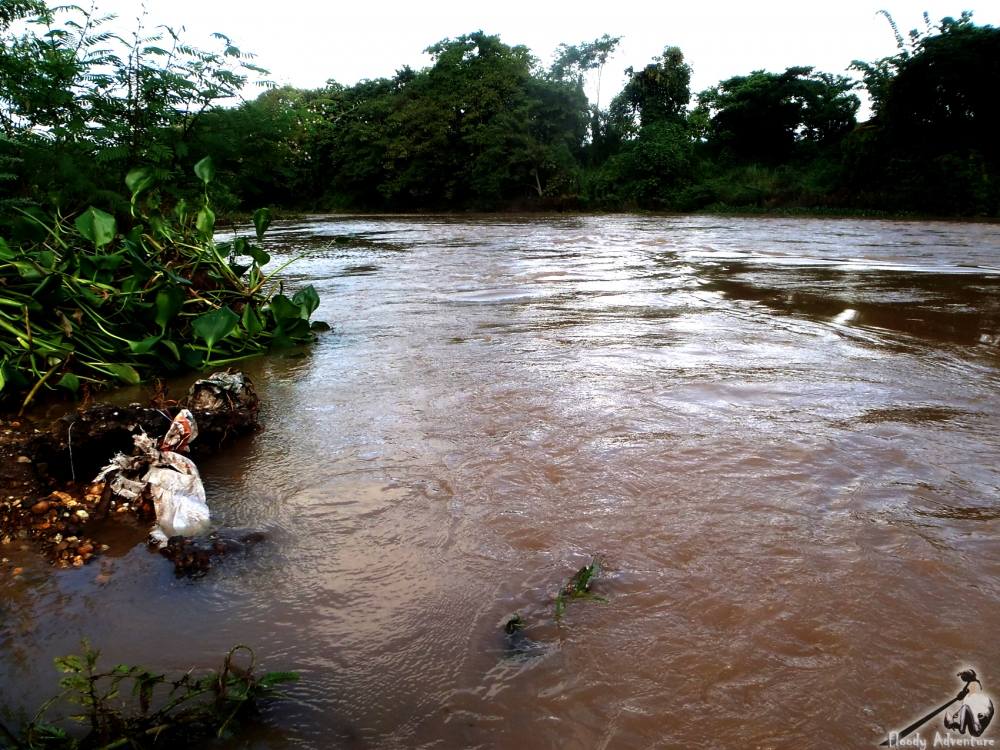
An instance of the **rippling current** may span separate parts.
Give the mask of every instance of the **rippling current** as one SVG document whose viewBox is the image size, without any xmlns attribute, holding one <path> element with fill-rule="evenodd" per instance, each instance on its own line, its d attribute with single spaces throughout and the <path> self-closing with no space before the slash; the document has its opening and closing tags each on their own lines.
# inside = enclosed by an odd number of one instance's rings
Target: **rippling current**
<svg viewBox="0 0 1000 750">
<path fill-rule="evenodd" d="M 866 748 L 957 692 L 957 670 L 972 664 L 997 703 L 1000 674 L 1000 226 L 984 224 L 682 217 L 314 217 L 274 227 L 275 255 L 308 254 L 288 270 L 287 289 L 313 283 L 323 298 L 317 316 L 334 326 L 306 356 L 278 355 L 248 365 L 264 403 L 264 430 L 201 464 L 214 519 L 222 526 L 266 529 L 270 539 L 245 558 L 230 558 L 200 581 L 179 580 L 134 532 L 111 535 L 112 553 L 82 570 L 53 571 L 31 552 L 3 549 L 26 573 L 0 581 L 0 704 L 30 708 L 54 691 L 53 656 L 74 651 L 85 635 L 113 662 L 138 662 L 168 671 L 214 665 L 234 642 L 251 643 L 266 666 L 299 670 L 302 679 L 248 738 L 254 747 Z M 608 601 L 573 601 L 556 622 L 553 597 L 569 576 L 595 554 L 606 564 L 593 590 Z M 500 624 L 517 611 L 535 648 L 512 652 Z"/>
</svg>

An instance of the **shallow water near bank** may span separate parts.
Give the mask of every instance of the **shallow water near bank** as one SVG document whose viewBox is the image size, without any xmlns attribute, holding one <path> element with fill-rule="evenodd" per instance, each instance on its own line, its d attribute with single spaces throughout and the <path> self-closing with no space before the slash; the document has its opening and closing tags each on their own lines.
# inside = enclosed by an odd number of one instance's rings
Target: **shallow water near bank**
<svg viewBox="0 0 1000 750">
<path fill-rule="evenodd" d="M 277 355 L 247 365 L 264 403 L 263 430 L 200 465 L 217 523 L 269 531 L 269 541 L 196 581 L 176 580 L 168 563 L 145 549 L 140 531 L 107 530 L 113 553 L 81 570 L 55 572 L 31 552 L 0 549 L 26 571 L 18 578 L 0 577 L 0 705 L 33 708 L 56 689 L 51 657 L 72 652 L 85 635 L 113 662 L 143 663 L 164 671 L 216 665 L 233 643 L 250 643 L 266 666 L 301 672 L 291 701 L 272 708 L 250 744 L 262 747 L 867 747 L 956 693 L 958 668 L 974 665 L 987 691 L 1000 696 L 1000 659 L 993 640 L 1000 627 L 1000 226 L 986 224 L 710 217 L 313 217 L 272 228 L 275 256 L 309 252 L 287 272 L 288 289 L 312 282 L 323 299 L 316 316 L 334 325 L 307 356 Z M 561 584 L 596 553 L 606 562 L 594 590 L 609 601 L 573 601 L 557 624 L 553 600 Z M 500 624 L 517 610 L 540 648 L 511 655 Z"/>
</svg>

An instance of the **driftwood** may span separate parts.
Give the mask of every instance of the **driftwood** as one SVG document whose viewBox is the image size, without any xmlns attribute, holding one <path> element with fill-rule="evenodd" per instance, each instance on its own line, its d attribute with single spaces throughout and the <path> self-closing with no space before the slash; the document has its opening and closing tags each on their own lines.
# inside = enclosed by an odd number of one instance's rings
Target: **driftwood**
<svg viewBox="0 0 1000 750">
<path fill-rule="evenodd" d="M 129 405 L 124 407 L 102 404 L 73 412 L 42 428 L 22 419 L 0 422 L 0 545 L 19 539 L 33 539 L 58 564 L 80 566 L 100 550 L 86 535 L 87 525 L 114 513 L 129 512 L 145 522 L 155 518 L 149 498 L 118 507 L 104 483 L 88 483 L 115 453 L 132 453 L 134 435 L 140 431 L 158 436 L 163 434 L 180 408 L 188 408 L 196 418 L 200 437 L 191 450 L 195 457 L 217 449 L 226 439 L 257 429 L 260 404 L 249 378 L 241 373 L 217 373 L 194 384 L 181 402 L 164 402 L 156 406 Z"/>
</svg>

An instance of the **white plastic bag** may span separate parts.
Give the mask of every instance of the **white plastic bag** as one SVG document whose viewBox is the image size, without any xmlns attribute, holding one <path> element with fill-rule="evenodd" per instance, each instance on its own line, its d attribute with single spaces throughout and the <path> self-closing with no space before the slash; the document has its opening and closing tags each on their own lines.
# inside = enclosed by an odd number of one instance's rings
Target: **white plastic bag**
<svg viewBox="0 0 1000 750">
<path fill-rule="evenodd" d="M 157 525 L 151 532 L 152 538 L 162 547 L 172 535 L 195 536 L 205 533 L 209 529 L 210 515 L 204 489 L 197 467 L 191 459 L 174 452 L 161 452 L 159 460 L 153 464 L 142 480 L 149 486 L 153 498 L 157 521 Z"/>
<path fill-rule="evenodd" d="M 153 500 L 157 523 L 149 535 L 160 547 L 164 547 L 171 536 L 197 536 L 209 530 L 210 514 L 203 485 L 197 467 L 192 460 L 180 454 L 176 450 L 186 450 L 188 443 L 197 436 L 197 426 L 190 411 L 183 409 L 177 414 L 159 446 L 146 434 L 134 436 L 135 452 L 132 456 L 116 455 L 95 481 L 102 481 L 112 475 L 111 486 L 116 495 L 135 501 L 147 488 Z M 147 468 L 140 478 L 138 473 Z"/>
</svg>

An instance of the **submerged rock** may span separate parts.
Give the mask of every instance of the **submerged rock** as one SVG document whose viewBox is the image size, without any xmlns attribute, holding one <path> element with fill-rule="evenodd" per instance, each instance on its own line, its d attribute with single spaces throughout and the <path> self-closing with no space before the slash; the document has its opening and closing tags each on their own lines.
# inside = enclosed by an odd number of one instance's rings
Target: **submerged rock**
<svg viewBox="0 0 1000 750">
<path fill-rule="evenodd" d="M 228 555 L 246 552 L 249 548 L 265 540 L 266 536 L 263 532 L 255 531 L 248 532 L 218 531 L 205 537 L 195 538 L 180 536 L 171 537 L 159 551 L 165 557 L 173 563 L 175 572 L 178 577 L 199 577 L 205 575 L 218 559 Z"/>
</svg>

